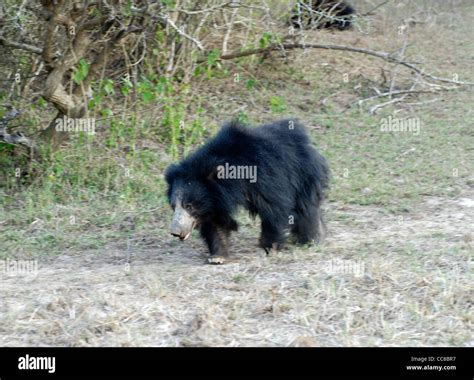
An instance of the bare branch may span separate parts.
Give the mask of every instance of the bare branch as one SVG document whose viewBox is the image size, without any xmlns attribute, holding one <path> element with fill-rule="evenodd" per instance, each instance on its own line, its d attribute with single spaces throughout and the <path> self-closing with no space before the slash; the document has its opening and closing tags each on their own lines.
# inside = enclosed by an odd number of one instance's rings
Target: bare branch
<svg viewBox="0 0 474 380">
<path fill-rule="evenodd" d="M 165 15 L 166 16 L 159 16 L 165 21 L 182 36 L 191 41 L 197 46 L 200 51 L 204 51 L 204 48 L 201 42 L 189 35 L 179 28 L 177 26 L 170 18 Z"/>
<path fill-rule="evenodd" d="M 42 49 L 35 46 L 24 43 L 17 42 L 9 40 L 1 36 L 0 37 L 0 44 L 4 46 L 9 47 L 16 49 L 19 49 L 31 52 L 37 54 L 41 54 L 43 50 Z"/>
<path fill-rule="evenodd" d="M 285 49 L 285 50 L 296 49 L 304 49 L 308 48 L 332 50 L 347 51 L 364 54 L 376 57 L 391 63 L 402 65 L 414 71 L 422 76 L 430 79 L 436 81 L 461 85 L 466 85 L 473 86 L 474 82 L 469 82 L 457 81 L 446 78 L 438 77 L 427 73 L 413 64 L 399 59 L 391 54 L 386 52 L 381 52 L 367 49 L 348 46 L 338 45 L 315 44 L 297 43 L 287 43 L 285 44 L 273 44 L 264 48 L 259 48 L 226 54 L 220 57 L 221 60 L 228 60 L 247 56 Z M 202 63 L 206 60 L 203 58 L 198 61 L 198 63 Z"/>
<path fill-rule="evenodd" d="M 376 10 L 382 6 L 388 3 L 391 0 L 386 0 L 384 1 L 371 9 L 367 12 L 363 14 L 362 15 L 362 16 L 366 16 L 370 15 Z"/>
<path fill-rule="evenodd" d="M 394 98 L 383 103 L 373 106 L 369 109 L 369 113 L 372 115 L 377 113 L 378 110 L 389 105 L 401 102 L 405 99 L 407 95 L 404 95 L 398 98 Z"/>
<path fill-rule="evenodd" d="M 89 71 L 87 76 L 82 83 L 82 87 L 80 86 L 76 87 L 75 91 L 75 95 L 80 95 L 82 88 L 88 89 L 92 80 L 95 79 L 98 74 L 100 69 L 104 66 L 107 59 L 109 53 L 113 50 L 117 43 L 131 33 L 141 31 L 141 29 L 137 27 L 130 27 L 127 29 L 122 29 L 116 32 L 114 36 L 107 42 L 100 52 L 96 57 L 94 61 L 90 66 Z"/>
<path fill-rule="evenodd" d="M 227 52 L 228 41 L 230 37 L 234 23 L 235 18 L 238 11 L 238 8 L 234 8 L 232 12 L 230 20 L 227 25 L 227 30 L 223 39 L 222 48 L 223 55 L 224 54 L 228 53 Z"/>
<path fill-rule="evenodd" d="M 214 11 L 225 7 L 230 5 L 232 3 L 231 1 L 227 1 L 227 2 L 210 7 L 210 8 L 193 11 L 180 8 L 170 9 L 169 12 L 178 12 L 183 13 L 189 15 L 193 15 L 205 13 L 209 13 Z"/>
<path fill-rule="evenodd" d="M 422 94 L 433 94 L 437 93 L 441 91 L 446 91 L 456 89 L 455 87 L 451 88 L 447 88 L 440 90 L 404 90 L 389 92 L 382 93 L 363 99 L 356 101 L 359 105 L 365 102 L 379 98 L 386 97 L 390 97 L 398 95 Z"/>
</svg>

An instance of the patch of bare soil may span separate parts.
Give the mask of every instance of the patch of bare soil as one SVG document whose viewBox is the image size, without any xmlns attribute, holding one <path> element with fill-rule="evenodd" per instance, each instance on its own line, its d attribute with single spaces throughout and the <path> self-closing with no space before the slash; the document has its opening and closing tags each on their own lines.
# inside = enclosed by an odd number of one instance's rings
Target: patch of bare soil
<svg viewBox="0 0 474 380">
<path fill-rule="evenodd" d="M 210 346 L 312 346 L 367 345 L 395 346 L 404 345 L 473 345 L 473 302 L 474 191 L 470 190 L 457 199 L 427 197 L 413 212 L 398 216 L 375 207 L 328 205 L 328 235 L 323 246 L 298 249 L 292 247 L 268 257 L 255 246 L 258 229 L 245 228 L 233 237 L 234 259 L 223 266 L 205 265 L 204 248 L 195 235 L 191 242 L 172 247 L 166 242 L 155 242 L 160 248 L 149 248 L 145 243 L 61 256 L 39 261 L 37 274 L 7 274 L 2 280 L 2 294 L 0 300 L 0 346 Z"/>
</svg>

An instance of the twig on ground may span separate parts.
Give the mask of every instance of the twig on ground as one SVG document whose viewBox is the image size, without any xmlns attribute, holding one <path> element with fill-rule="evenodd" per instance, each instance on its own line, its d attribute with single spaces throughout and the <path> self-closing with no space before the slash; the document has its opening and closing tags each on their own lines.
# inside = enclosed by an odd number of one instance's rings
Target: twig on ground
<svg viewBox="0 0 474 380">
<path fill-rule="evenodd" d="M 310 48 L 332 50 L 347 51 L 364 54 L 382 59 L 388 62 L 402 65 L 431 80 L 462 85 L 474 86 L 474 82 L 469 82 L 457 81 L 446 78 L 438 77 L 427 73 L 413 64 L 399 59 L 391 54 L 386 52 L 382 52 L 361 48 L 341 45 L 321 44 L 293 43 L 286 43 L 281 44 L 273 44 L 267 47 L 263 48 L 248 49 L 243 51 L 220 55 L 219 60 L 229 60 L 248 56 L 258 54 L 284 49 L 286 50 L 295 49 L 305 49 Z M 197 63 L 202 63 L 206 61 L 206 58 L 201 58 Z"/>
<path fill-rule="evenodd" d="M 369 109 L 369 113 L 373 115 L 374 114 L 380 109 L 392 104 L 398 103 L 402 101 L 406 98 L 407 95 L 405 95 L 398 98 L 394 98 L 388 101 L 374 106 Z"/>
<path fill-rule="evenodd" d="M 367 16 L 372 14 L 372 12 L 373 12 L 382 6 L 388 3 L 391 0 L 386 0 L 384 1 L 371 9 L 367 12 L 361 15 L 363 16 Z"/>
</svg>

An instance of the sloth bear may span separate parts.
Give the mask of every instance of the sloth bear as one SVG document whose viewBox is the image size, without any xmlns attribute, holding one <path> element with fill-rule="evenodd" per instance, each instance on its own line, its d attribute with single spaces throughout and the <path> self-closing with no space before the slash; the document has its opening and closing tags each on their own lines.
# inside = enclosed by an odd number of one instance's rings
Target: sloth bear
<svg viewBox="0 0 474 380">
<path fill-rule="evenodd" d="M 280 249 L 290 232 L 299 244 L 320 241 L 323 231 L 320 206 L 324 199 L 329 179 L 329 169 L 325 159 L 312 146 L 304 126 L 296 120 L 287 119 L 252 128 L 235 121 L 225 124 L 217 135 L 178 164 L 171 164 L 164 175 L 168 185 L 168 199 L 174 213 L 170 229 L 172 235 L 186 241 L 194 228 L 198 228 L 210 251 L 209 263 L 222 263 L 228 254 L 228 244 L 231 231 L 236 231 L 238 226 L 233 216 L 239 207 L 245 207 L 254 218 L 257 214 L 261 220 L 260 246 L 268 253 L 269 249 Z"/>
<path fill-rule="evenodd" d="M 332 0 L 304 0 L 302 1 L 298 1 L 291 13 L 290 23 L 294 28 L 303 29 L 306 27 L 327 28 L 337 28 L 341 30 L 347 29 L 351 27 L 351 20 L 355 11 L 353 8 L 344 1 Z"/>
</svg>

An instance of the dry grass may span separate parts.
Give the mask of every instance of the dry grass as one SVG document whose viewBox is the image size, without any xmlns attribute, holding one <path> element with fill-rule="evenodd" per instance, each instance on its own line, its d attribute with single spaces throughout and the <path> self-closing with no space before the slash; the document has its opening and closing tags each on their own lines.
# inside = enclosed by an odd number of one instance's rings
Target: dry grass
<svg viewBox="0 0 474 380">
<path fill-rule="evenodd" d="M 376 140 L 376 129 L 362 129 L 366 115 L 353 113 L 344 116 L 345 126 L 338 122 L 341 110 L 361 95 L 348 86 L 341 85 L 341 73 L 349 72 L 355 78 L 352 87 L 372 81 L 380 84 L 381 63 L 365 57 L 322 51 L 294 52 L 290 67 L 297 67 L 295 78 L 264 67 L 255 74 L 262 81 L 258 90 L 250 93 L 224 83 L 220 89 L 217 78 L 209 84 L 209 118 L 217 120 L 241 107 L 254 119 L 276 118 L 268 105 L 272 94 L 285 97 L 289 111 L 296 112 L 313 128 L 313 136 L 331 159 L 335 180 L 327 208 L 328 236 L 322 247 L 292 248 L 267 257 L 257 248 L 258 224 L 244 215 L 239 218 L 242 228 L 232 241 L 233 260 L 222 266 L 204 265 L 205 248 L 196 236 L 183 245 L 169 239 L 166 229 L 169 210 L 162 205 L 127 238 L 128 225 L 113 224 L 124 205 L 104 203 L 114 218 L 104 214 L 100 220 L 85 204 L 60 206 L 64 221 L 77 208 L 85 214 L 77 220 L 97 220 L 80 229 L 66 231 L 76 239 L 99 239 L 105 246 L 87 251 L 71 248 L 59 256 L 38 250 L 39 269 L 36 275 L 2 274 L 0 305 L 0 346 L 423 346 L 474 346 L 474 261 L 474 182 L 471 150 L 464 145 L 472 141 L 472 132 L 464 124 L 473 122 L 472 92 L 456 93 L 445 97 L 441 105 L 427 104 L 415 109 L 408 107 L 399 111 L 401 115 L 427 116 L 431 122 L 420 140 L 397 137 Z M 462 10 L 454 14 L 441 7 L 434 22 L 430 19 L 415 27 L 418 35 L 408 52 L 448 77 L 454 70 L 463 79 L 472 80 L 472 22 Z M 337 42 L 390 51 L 400 44 L 392 34 L 409 9 L 408 2 L 374 18 L 372 34 L 315 32 L 312 37 L 320 42 Z M 61 235 L 51 226 L 58 222 L 45 221 L 42 226 L 32 224 L 24 229 L 25 241 L 31 241 L 38 234 Z M 335 126 L 321 126 L 320 113 L 336 118 Z M 417 149 L 402 160 L 393 159 L 413 146 Z M 340 172 L 347 166 L 353 174 L 345 183 Z M 388 183 L 395 189 L 390 198 L 382 197 Z M 457 167 L 462 175 L 455 180 L 447 175 Z M 366 173 L 372 174 L 365 184 L 357 178 Z M 408 78 L 408 73 L 400 71 L 400 81 Z M 451 140 L 446 132 L 450 127 L 455 137 Z M 437 40 L 438 48 L 432 49 L 433 38 Z M 19 223 L 13 227 L 19 230 L 24 227 Z"/>
<path fill-rule="evenodd" d="M 236 260 L 223 266 L 203 266 L 205 249 L 195 239 L 193 248 L 184 245 L 179 248 L 148 249 L 138 243 L 130 248 L 131 266 L 126 265 L 127 253 L 123 248 L 110 246 L 99 252 L 85 252 L 41 262 L 37 276 L 7 276 L 2 282 L 0 345 L 121 346 L 361 346 L 473 345 L 472 268 L 474 209 L 472 191 L 460 199 L 429 198 L 402 221 L 379 208 L 332 204 L 330 214 L 330 235 L 321 248 L 290 249 L 268 257 L 253 249 L 255 229 L 246 226 L 233 243 Z M 347 264 L 345 269 L 332 266 L 341 263 Z"/>
</svg>

